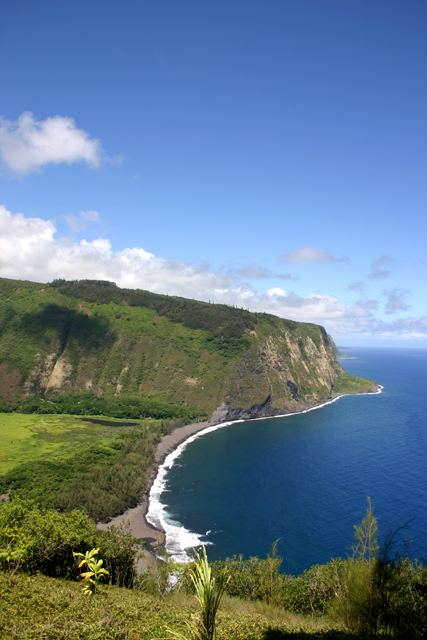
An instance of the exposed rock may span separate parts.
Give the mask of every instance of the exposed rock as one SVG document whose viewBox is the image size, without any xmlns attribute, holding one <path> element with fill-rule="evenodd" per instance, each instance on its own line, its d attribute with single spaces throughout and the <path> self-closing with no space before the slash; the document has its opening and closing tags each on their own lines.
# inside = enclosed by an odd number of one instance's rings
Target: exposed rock
<svg viewBox="0 0 427 640">
<path fill-rule="evenodd" d="M 56 389 L 60 389 L 65 381 L 70 375 L 72 371 L 72 365 L 67 361 L 66 357 L 63 353 L 59 359 L 56 362 L 47 383 L 46 391 L 52 391 Z"/>
</svg>

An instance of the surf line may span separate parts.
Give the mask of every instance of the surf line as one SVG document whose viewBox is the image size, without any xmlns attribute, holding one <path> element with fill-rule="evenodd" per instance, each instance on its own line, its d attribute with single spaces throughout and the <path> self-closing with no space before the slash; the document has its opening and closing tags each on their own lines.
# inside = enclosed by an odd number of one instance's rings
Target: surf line
<svg viewBox="0 0 427 640">
<path fill-rule="evenodd" d="M 376 395 L 382 393 L 384 386 L 378 385 L 377 391 L 352 394 L 341 394 L 324 403 L 298 412 L 248 419 L 241 419 L 217 424 L 206 427 L 188 437 L 166 456 L 162 464 L 158 466 L 157 474 L 152 484 L 149 495 L 147 512 L 145 516 L 147 522 L 156 528 L 164 531 L 166 539 L 166 550 L 173 560 L 180 562 L 188 562 L 189 558 L 186 550 L 198 547 L 203 544 L 208 545 L 213 543 L 204 539 L 210 532 L 199 534 L 188 530 L 180 523 L 172 519 L 168 513 L 165 506 L 161 501 L 161 497 L 166 491 L 167 474 L 189 444 L 204 435 L 226 427 L 244 422 L 260 421 L 268 419 L 283 418 L 304 414 L 327 406 L 346 396 L 361 395 Z"/>
</svg>

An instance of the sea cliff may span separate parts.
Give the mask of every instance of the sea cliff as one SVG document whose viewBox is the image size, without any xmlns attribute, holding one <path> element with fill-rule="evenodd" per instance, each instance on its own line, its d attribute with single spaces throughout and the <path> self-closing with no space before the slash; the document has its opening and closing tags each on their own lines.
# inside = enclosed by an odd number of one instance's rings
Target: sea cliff
<svg viewBox="0 0 427 640">
<path fill-rule="evenodd" d="M 327 401 L 336 393 L 366 391 L 373 387 L 374 382 L 353 378 L 346 374 L 338 361 L 327 333 L 321 326 L 282 319 L 271 315 L 137 290 L 121 289 L 108 281 L 57 281 L 47 284 L 0 279 L 0 395 L 5 402 L 32 402 L 45 412 L 78 408 L 92 414 L 114 415 L 118 417 L 178 417 L 183 422 L 205 419 L 215 422 L 277 415 L 303 410 Z"/>
</svg>

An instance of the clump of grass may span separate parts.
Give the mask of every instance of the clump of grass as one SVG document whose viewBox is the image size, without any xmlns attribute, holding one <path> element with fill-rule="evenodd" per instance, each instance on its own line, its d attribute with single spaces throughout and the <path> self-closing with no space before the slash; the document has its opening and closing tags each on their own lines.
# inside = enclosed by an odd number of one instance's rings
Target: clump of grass
<svg viewBox="0 0 427 640">
<path fill-rule="evenodd" d="M 200 554 L 195 552 L 196 560 L 193 567 L 189 573 L 190 578 L 195 591 L 195 597 L 199 605 L 200 609 L 199 613 L 187 624 L 190 637 L 199 640 L 212 640 L 216 635 L 216 630 L 217 622 L 216 618 L 219 606 L 227 585 L 230 579 L 228 572 L 224 569 L 214 578 L 208 561 L 205 547 L 203 546 Z M 178 640 L 186 640 L 187 636 L 178 631 L 167 629 L 172 637 Z"/>
</svg>

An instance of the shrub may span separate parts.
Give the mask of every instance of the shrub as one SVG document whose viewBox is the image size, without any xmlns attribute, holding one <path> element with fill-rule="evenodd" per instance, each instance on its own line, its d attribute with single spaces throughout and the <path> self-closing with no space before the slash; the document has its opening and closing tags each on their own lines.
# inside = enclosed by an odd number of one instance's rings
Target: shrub
<svg viewBox="0 0 427 640">
<path fill-rule="evenodd" d="M 2 570 L 11 572 L 21 570 L 30 573 L 39 572 L 50 577 L 73 579 L 79 574 L 73 553 L 83 553 L 89 548 L 98 547 L 109 572 L 109 583 L 121 586 L 134 586 L 136 578 L 135 559 L 137 554 L 136 541 L 124 528 L 111 528 L 108 532 L 98 531 L 89 517 L 76 509 L 66 514 L 53 511 L 41 511 L 33 502 L 16 498 L 9 502 L 2 503 L 0 507 L 0 566 Z"/>
</svg>

